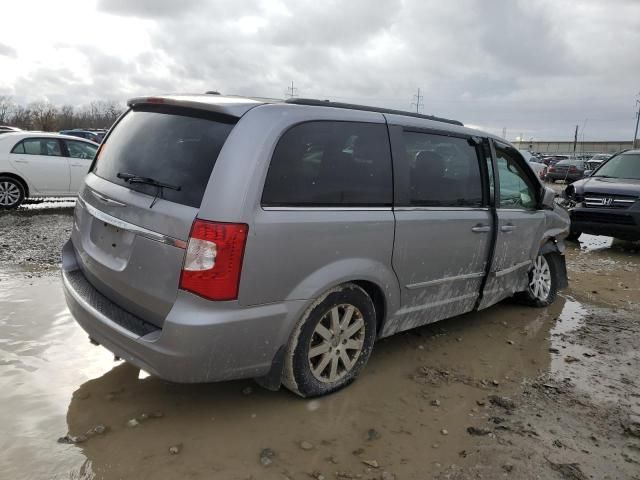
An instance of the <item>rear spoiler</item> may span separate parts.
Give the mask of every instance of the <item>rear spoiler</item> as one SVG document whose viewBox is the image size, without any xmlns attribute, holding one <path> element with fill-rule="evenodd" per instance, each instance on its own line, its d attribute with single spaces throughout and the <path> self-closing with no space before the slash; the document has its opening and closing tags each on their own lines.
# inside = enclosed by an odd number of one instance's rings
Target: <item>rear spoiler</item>
<svg viewBox="0 0 640 480">
<path fill-rule="evenodd" d="M 235 117 L 239 118 L 252 108 L 267 103 L 263 100 L 260 100 L 241 97 L 214 95 L 160 95 L 158 96 L 138 97 L 130 99 L 127 103 L 129 107 L 133 107 L 141 105 L 167 105 L 202 110 Z"/>
</svg>

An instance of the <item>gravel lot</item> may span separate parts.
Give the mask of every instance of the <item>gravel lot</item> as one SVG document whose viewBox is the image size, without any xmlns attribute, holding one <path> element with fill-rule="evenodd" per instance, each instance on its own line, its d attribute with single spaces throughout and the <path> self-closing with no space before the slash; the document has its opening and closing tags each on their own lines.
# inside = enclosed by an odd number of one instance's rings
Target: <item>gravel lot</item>
<svg viewBox="0 0 640 480">
<path fill-rule="evenodd" d="M 365 479 L 474 479 L 478 478 L 557 479 L 640 479 L 640 328 L 637 311 L 640 306 L 640 247 L 599 237 L 583 236 L 580 245 L 569 245 L 567 255 L 571 286 L 551 308 L 538 310 L 507 303 L 384 339 L 377 346 L 363 375 L 352 387 L 326 398 L 303 401 L 284 390 L 268 393 L 249 381 L 204 385 L 176 385 L 150 377 L 113 358 L 102 347 L 93 347 L 66 310 L 58 278 L 59 253 L 72 228 L 72 205 L 46 202 L 0 216 L 0 422 L 7 434 L 0 439 L 0 477 L 13 479 L 84 478 Z"/>
</svg>

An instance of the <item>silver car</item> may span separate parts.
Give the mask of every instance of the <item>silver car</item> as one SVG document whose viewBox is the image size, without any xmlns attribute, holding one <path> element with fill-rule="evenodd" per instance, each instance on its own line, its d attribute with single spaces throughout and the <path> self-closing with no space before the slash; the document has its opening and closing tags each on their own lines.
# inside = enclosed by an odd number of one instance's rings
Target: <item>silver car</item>
<svg viewBox="0 0 640 480">
<path fill-rule="evenodd" d="M 167 96 L 134 99 L 103 142 L 78 196 L 71 239 L 64 247 L 62 276 L 68 307 L 92 341 L 151 374 L 176 382 L 204 382 L 251 377 L 270 390 L 284 385 L 301 396 L 317 396 L 337 390 L 353 381 L 366 363 L 377 339 L 470 311 L 484 309 L 514 294 L 532 306 L 546 307 L 567 284 L 563 241 L 569 229 L 568 214 L 554 205 L 554 191 L 546 190 L 518 151 L 500 138 L 464 127 L 460 122 L 398 111 L 304 99 L 273 101 L 213 95 Z"/>
</svg>

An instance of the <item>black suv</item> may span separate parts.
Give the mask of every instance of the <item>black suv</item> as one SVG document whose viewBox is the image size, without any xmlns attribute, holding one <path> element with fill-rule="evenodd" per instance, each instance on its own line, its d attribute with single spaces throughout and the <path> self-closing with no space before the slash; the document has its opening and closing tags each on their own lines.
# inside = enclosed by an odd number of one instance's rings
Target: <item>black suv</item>
<svg viewBox="0 0 640 480">
<path fill-rule="evenodd" d="M 640 240 L 640 150 L 636 149 L 622 152 L 614 156 L 596 169 L 592 174 L 571 184 L 564 190 L 563 195 L 571 216 L 571 233 L 570 238 L 577 239 L 581 233 L 610 236 L 626 240 Z"/>
</svg>

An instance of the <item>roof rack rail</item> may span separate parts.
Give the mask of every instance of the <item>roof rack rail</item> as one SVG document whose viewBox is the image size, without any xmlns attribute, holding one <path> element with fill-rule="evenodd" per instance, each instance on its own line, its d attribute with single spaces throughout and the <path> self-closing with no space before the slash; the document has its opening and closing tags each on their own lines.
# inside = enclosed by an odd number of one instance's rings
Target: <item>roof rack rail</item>
<svg viewBox="0 0 640 480">
<path fill-rule="evenodd" d="M 368 106 L 338 102 L 334 102 L 327 100 L 322 100 L 306 98 L 290 98 L 285 100 L 285 103 L 300 105 L 319 106 L 337 108 L 357 110 L 391 114 L 407 116 L 419 118 L 446 123 L 461 126 L 465 126 L 462 122 L 455 120 L 405 111 L 369 106 Z"/>
</svg>

